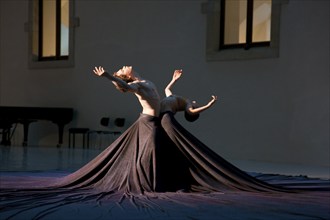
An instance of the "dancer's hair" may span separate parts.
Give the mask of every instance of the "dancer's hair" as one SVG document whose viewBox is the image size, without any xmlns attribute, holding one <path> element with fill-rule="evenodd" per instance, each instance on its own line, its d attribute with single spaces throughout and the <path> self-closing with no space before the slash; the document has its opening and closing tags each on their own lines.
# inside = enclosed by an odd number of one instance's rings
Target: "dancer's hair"
<svg viewBox="0 0 330 220">
<path fill-rule="evenodd" d="M 199 114 L 190 114 L 186 111 L 185 110 L 184 115 L 186 120 L 190 122 L 194 122 L 195 121 L 199 118 Z"/>
<path fill-rule="evenodd" d="M 127 83 L 133 82 L 135 80 L 131 77 L 126 75 L 118 75 L 116 72 L 112 75 L 114 76 L 121 79 Z"/>
</svg>

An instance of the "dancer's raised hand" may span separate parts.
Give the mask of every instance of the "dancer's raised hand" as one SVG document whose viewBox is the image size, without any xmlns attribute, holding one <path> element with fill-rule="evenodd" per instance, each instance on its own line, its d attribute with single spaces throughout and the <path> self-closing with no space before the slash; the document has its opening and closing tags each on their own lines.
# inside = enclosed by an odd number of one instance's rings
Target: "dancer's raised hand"
<svg viewBox="0 0 330 220">
<path fill-rule="evenodd" d="M 103 67 L 101 66 L 97 67 L 95 67 L 93 71 L 96 75 L 101 76 L 102 76 L 105 71 Z"/>
</svg>

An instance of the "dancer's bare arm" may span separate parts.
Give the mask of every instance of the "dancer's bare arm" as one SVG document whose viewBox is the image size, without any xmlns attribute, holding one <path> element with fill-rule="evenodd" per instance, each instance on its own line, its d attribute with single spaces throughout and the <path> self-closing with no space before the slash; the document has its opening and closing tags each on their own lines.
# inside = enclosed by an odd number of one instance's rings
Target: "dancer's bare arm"
<svg viewBox="0 0 330 220">
<path fill-rule="evenodd" d="M 193 108 L 192 104 L 187 105 L 187 107 L 186 111 L 191 114 L 194 115 L 192 114 L 197 114 L 201 113 L 201 112 L 206 110 L 212 106 L 217 100 L 217 96 L 212 95 L 212 99 L 205 105 L 200 107 L 194 108 Z"/>
<path fill-rule="evenodd" d="M 100 67 L 95 67 L 93 71 L 96 75 L 105 77 L 112 81 L 112 82 L 118 90 L 122 91 L 123 92 L 131 92 L 135 93 L 138 91 L 139 87 L 139 83 L 133 83 L 135 82 L 129 83 L 127 83 L 123 80 L 119 78 L 112 75 L 105 71 L 103 67 L 99 66 Z"/>
<path fill-rule="evenodd" d="M 181 77 L 182 73 L 182 69 L 178 70 L 176 70 L 174 71 L 172 79 L 168 85 L 167 85 L 165 89 L 165 93 L 166 97 L 167 97 L 173 94 L 171 90 L 172 87 L 179 78 Z"/>
</svg>

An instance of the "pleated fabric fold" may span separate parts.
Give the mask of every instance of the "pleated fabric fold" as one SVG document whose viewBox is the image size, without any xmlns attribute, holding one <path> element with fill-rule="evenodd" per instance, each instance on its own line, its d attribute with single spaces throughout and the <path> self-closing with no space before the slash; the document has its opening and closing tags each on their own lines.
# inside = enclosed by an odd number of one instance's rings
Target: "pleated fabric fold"
<svg viewBox="0 0 330 220">
<path fill-rule="evenodd" d="M 187 175 L 185 179 L 191 182 L 185 184 L 191 186 L 190 190 L 195 191 L 221 191 L 232 190 L 255 191 L 255 192 L 262 191 L 282 191 L 284 192 L 289 191 L 293 192 L 293 190 L 288 190 L 279 186 L 273 186 L 257 179 L 249 175 L 220 156 L 194 136 L 181 125 L 178 122 L 175 118 L 173 113 L 169 111 L 164 113 L 161 120 L 162 127 L 165 131 L 165 133 L 173 143 L 173 148 L 179 150 L 182 155 L 176 160 L 177 166 L 181 166 L 181 164 L 185 163 L 186 170 L 177 174 L 185 173 Z M 165 145 L 161 149 L 165 151 Z"/>
<path fill-rule="evenodd" d="M 61 179 L 54 187 L 71 188 L 92 188 L 102 192 L 114 191 L 127 192 L 141 194 L 145 191 L 150 192 L 158 190 L 158 173 L 157 151 L 160 146 L 159 141 L 160 125 L 158 117 L 141 114 L 137 121 L 130 126 L 125 132 L 108 147 L 96 157 L 84 166 L 75 172 Z"/>
</svg>

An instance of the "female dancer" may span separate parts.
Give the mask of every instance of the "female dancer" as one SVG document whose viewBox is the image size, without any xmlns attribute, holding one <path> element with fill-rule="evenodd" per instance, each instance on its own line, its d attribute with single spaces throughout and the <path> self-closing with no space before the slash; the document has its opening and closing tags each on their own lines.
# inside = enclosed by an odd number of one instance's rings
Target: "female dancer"
<svg viewBox="0 0 330 220">
<path fill-rule="evenodd" d="M 175 82 L 180 78 L 182 74 L 182 70 L 175 70 L 172 79 L 168 85 L 166 86 L 165 91 L 166 98 L 164 98 L 161 102 L 161 111 L 163 112 L 170 111 L 176 113 L 174 112 L 184 111 L 185 117 L 188 121 L 192 122 L 198 119 L 199 118 L 199 114 L 209 108 L 216 102 L 217 98 L 217 97 L 213 95 L 211 100 L 205 105 L 203 106 L 199 106 L 196 102 L 182 96 L 177 95 L 173 94 L 171 89 Z"/>
<path fill-rule="evenodd" d="M 83 167 L 72 174 L 62 179 L 59 186 L 64 187 L 90 187 L 104 192 L 119 191 L 142 194 L 145 191 L 162 191 L 160 177 L 158 170 L 158 163 L 159 133 L 159 124 L 160 98 L 155 85 L 150 81 L 143 78 L 133 70 L 132 66 L 125 66 L 112 75 L 107 72 L 101 67 L 95 67 L 94 72 L 97 76 L 102 76 L 108 78 L 120 92 L 129 92 L 135 94 L 139 101 L 142 107 L 142 112 L 138 120 L 104 151 Z"/>
<path fill-rule="evenodd" d="M 211 107 L 215 102 L 217 97 L 213 95 L 210 102 L 203 106 L 198 107 L 197 103 L 178 95 L 174 95 L 171 90 L 172 87 L 182 74 L 182 70 L 176 70 L 173 75 L 172 79 L 165 89 L 166 98 L 161 101 L 161 122 L 162 126 L 169 138 L 174 144 L 167 144 L 167 148 L 163 147 L 160 149 L 168 154 L 170 149 L 170 155 L 176 155 L 171 157 L 171 167 L 176 171 L 175 175 L 176 179 L 166 184 L 173 186 L 173 189 L 182 187 L 189 191 L 222 191 L 229 190 L 260 191 L 287 191 L 281 188 L 270 185 L 254 178 L 225 160 L 209 148 L 179 124 L 174 115 L 180 111 L 184 111 L 187 120 L 192 121 L 198 118 L 199 113 Z M 173 175 L 173 172 L 167 175 Z"/>
</svg>

